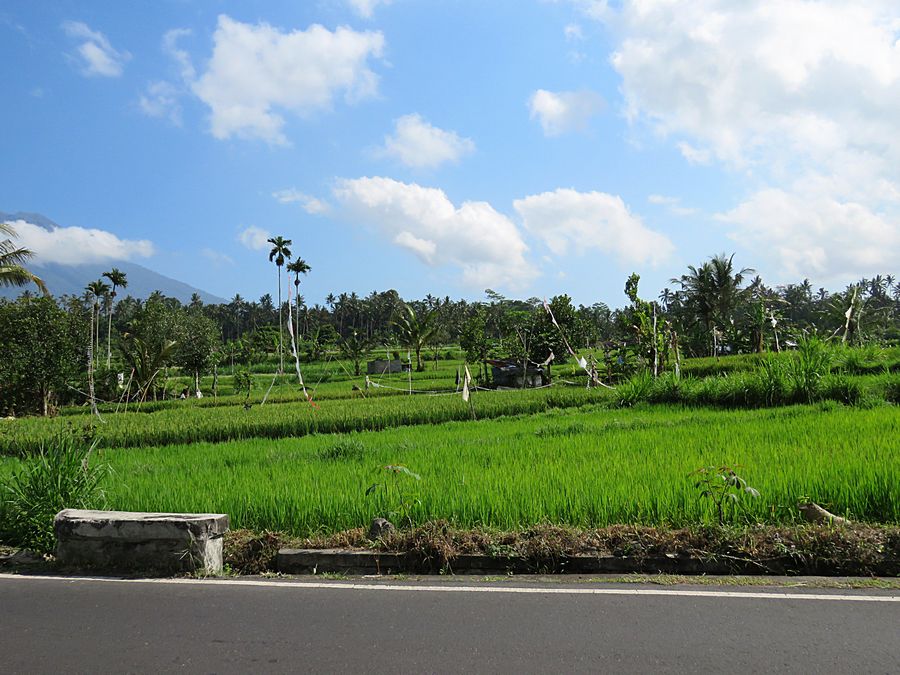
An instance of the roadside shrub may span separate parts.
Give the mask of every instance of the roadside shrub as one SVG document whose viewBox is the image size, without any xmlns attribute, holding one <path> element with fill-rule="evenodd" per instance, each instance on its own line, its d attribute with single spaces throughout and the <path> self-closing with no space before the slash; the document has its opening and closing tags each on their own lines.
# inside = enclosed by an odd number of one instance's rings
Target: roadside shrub
<svg viewBox="0 0 900 675">
<path fill-rule="evenodd" d="M 66 508 L 102 508 L 106 501 L 100 485 L 108 472 L 107 464 L 89 464 L 90 457 L 97 444 L 68 432 L 62 432 L 41 448 L 39 453 L 28 460 L 0 486 L 0 500 L 2 504 L 0 528 L 11 543 L 43 553 L 53 551 L 55 544 L 53 522 L 56 514 Z"/>
</svg>

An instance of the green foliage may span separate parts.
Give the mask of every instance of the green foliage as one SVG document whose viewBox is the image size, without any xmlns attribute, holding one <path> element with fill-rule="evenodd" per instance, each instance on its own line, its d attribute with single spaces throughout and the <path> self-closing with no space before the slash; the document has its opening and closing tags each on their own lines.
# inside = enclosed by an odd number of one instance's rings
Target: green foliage
<svg viewBox="0 0 900 675">
<path fill-rule="evenodd" d="M 130 395 L 143 399 L 160 397 L 166 389 L 166 368 L 172 364 L 176 354 L 177 338 L 181 329 L 181 321 L 184 315 L 180 307 L 176 306 L 162 298 L 151 296 L 129 323 L 128 328 L 123 337 L 123 350 L 126 363 L 134 372 L 132 380 Z"/>
<path fill-rule="evenodd" d="M 245 395 L 245 399 L 249 399 L 253 385 L 253 379 L 249 370 L 245 369 L 237 372 L 233 377 L 233 385 L 235 393 L 239 395 L 243 393 Z"/>
<path fill-rule="evenodd" d="M 474 364 L 480 364 L 486 362 L 495 346 L 495 342 L 488 332 L 488 313 L 486 307 L 478 305 L 468 316 L 462 326 L 460 334 L 460 346 L 465 352 L 466 362 Z"/>
<path fill-rule="evenodd" d="M 654 303 L 647 302 L 638 297 L 638 285 L 641 278 L 638 274 L 632 273 L 626 282 L 625 293 L 632 305 L 624 310 L 623 314 L 632 334 L 635 354 L 646 363 L 648 368 L 652 368 L 655 362 L 658 372 L 664 370 L 668 356 L 669 332 L 659 317 L 654 328 L 654 314 L 656 310 Z"/>
<path fill-rule="evenodd" d="M 360 377 L 361 373 L 361 364 L 366 359 L 369 352 L 372 347 L 372 341 L 358 331 L 354 330 L 349 336 L 340 341 L 339 346 L 342 355 L 352 363 L 354 376 Z"/>
<path fill-rule="evenodd" d="M 436 320 L 438 315 L 433 311 L 418 313 L 411 305 L 403 303 L 393 325 L 401 345 L 413 351 L 416 355 L 417 371 L 423 371 L 424 367 L 421 356 L 421 351 L 431 340 L 437 329 Z"/>
<path fill-rule="evenodd" d="M 528 356 L 531 361 L 542 363 L 552 351 L 556 357 L 554 364 L 565 363 L 569 357 L 566 340 L 574 350 L 584 345 L 584 326 L 578 315 L 570 297 L 564 294 L 552 297 L 548 304 L 559 327 L 555 326 L 544 308 L 539 306 L 532 311 L 533 333 L 529 342 Z"/>
<path fill-rule="evenodd" d="M 770 357 L 760 360 L 756 376 L 759 394 L 766 405 L 776 405 L 786 400 L 788 396 L 789 385 L 784 361 Z"/>
<path fill-rule="evenodd" d="M 220 342 L 218 326 L 211 319 L 196 311 L 185 312 L 178 324 L 176 341 L 177 347 L 174 356 L 174 363 L 181 367 L 185 372 L 199 376 L 209 372 L 217 361 Z"/>
<path fill-rule="evenodd" d="M 797 396 L 804 402 L 812 402 L 820 397 L 822 380 L 830 374 L 832 355 L 826 343 L 816 337 L 812 336 L 801 339 L 793 356 L 788 362 L 787 375 Z"/>
<path fill-rule="evenodd" d="M 379 494 L 383 496 L 380 506 L 383 509 L 389 509 L 386 512 L 388 519 L 402 517 L 404 523 L 410 527 L 414 525 L 412 510 L 416 505 L 421 505 L 421 501 L 410 485 L 410 480 L 421 481 L 421 476 L 411 471 L 405 466 L 397 464 L 391 464 L 380 467 L 388 476 L 387 481 L 374 483 L 365 490 L 365 496 Z"/>
<path fill-rule="evenodd" d="M 34 282 L 45 296 L 49 296 L 49 292 L 43 281 L 24 267 L 23 264 L 33 256 L 33 252 L 23 247 L 18 247 L 11 238 L 0 239 L 0 287 L 23 286 Z M 0 236 L 16 237 L 15 229 L 8 223 L 0 222 Z"/>
<path fill-rule="evenodd" d="M 618 404 L 623 407 L 631 407 L 638 403 L 647 401 L 653 388 L 653 378 L 650 372 L 645 369 L 639 371 L 626 381 L 618 386 L 615 391 L 618 400 Z"/>
<path fill-rule="evenodd" d="M 724 525 L 728 512 L 733 517 L 744 496 L 759 498 L 759 491 L 752 487 L 736 472 L 737 466 L 721 465 L 703 467 L 696 470 L 691 474 L 697 477 L 694 487 L 698 489 L 700 498 L 707 498 L 714 504 L 720 525 Z"/>
<path fill-rule="evenodd" d="M 41 552 L 51 552 L 55 544 L 53 523 L 56 513 L 67 508 L 103 508 L 104 496 L 101 487 L 108 470 L 106 465 L 88 462 L 97 444 L 70 433 L 62 432 L 51 441 L 0 485 L 0 498 L 3 520 L 0 524 L 0 530 L 11 543 Z"/>
<path fill-rule="evenodd" d="M 51 298 L 39 298 L 0 304 L 0 396 L 0 412 L 33 413 L 48 414 L 59 400 L 69 398 L 68 384 L 78 385 L 85 361 L 84 352 L 88 329 L 79 316 L 65 312 Z"/>
<path fill-rule="evenodd" d="M 358 440 L 354 438 L 345 436 L 339 436 L 337 440 L 331 445 L 321 450 L 317 455 L 322 459 L 328 461 L 356 461 L 362 459 L 366 454 L 366 447 Z"/>
</svg>

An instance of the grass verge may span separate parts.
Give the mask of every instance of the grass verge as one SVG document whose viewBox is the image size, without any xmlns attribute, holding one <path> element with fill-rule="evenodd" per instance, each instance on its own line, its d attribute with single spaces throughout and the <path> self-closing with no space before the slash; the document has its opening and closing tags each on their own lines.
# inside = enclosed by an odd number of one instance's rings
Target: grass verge
<svg viewBox="0 0 900 675">
<path fill-rule="evenodd" d="M 301 539 L 270 532 L 233 531 L 225 537 L 225 561 L 237 574 L 255 574 L 274 570 L 275 553 L 281 547 L 386 551 L 404 553 L 429 562 L 434 571 L 452 570 L 453 559 L 461 555 L 481 555 L 496 558 L 499 565 L 512 558 L 524 559 L 537 573 L 558 572 L 560 560 L 574 556 L 617 556 L 637 559 L 664 556 L 686 557 L 749 564 L 760 574 L 798 574 L 814 568 L 820 574 L 844 576 L 900 576 L 900 527 L 859 525 L 843 526 L 822 525 L 721 527 L 707 526 L 674 529 L 619 525 L 594 529 L 583 529 L 546 525 L 510 532 L 481 529 L 458 529 L 440 520 L 406 531 L 401 531 L 376 542 L 368 541 L 363 528 Z M 627 579 L 648 579 L 647 574 Z"/>
</svg>

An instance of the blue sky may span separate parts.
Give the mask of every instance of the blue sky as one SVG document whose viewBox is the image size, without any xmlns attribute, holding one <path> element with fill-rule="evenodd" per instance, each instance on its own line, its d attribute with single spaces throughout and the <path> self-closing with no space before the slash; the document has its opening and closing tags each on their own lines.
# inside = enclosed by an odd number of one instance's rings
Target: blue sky
<svg viewBox="0 0 900 675">
<path fill-rule="evenodd" d="M 446 295 L 480 298 L 487 287 L 517 297 L 569 294 L 578 302 L 624 304 L 623 281 L 632 270 L 643 275 L 642 295 L 653 296 L 674 276 L 718 251 L 736 252 L 738 265 L 756 267 L 771 284 L 802 280 L 833 288 L 859 276 L 895 272 L 900 253 L 900 47 L 900 10 L 881 0 L 854 3 L 792 0 L 666 2 L 399 0 L 324 0 L 305 2 L 32 2 L 6 2 L 0 10 L 0 44 L 6 104 L 0 107 L 0 211 L 40 211 L 64 227 L 51 236 L 19 223 L 21 238 L 45 260 L 68 262 L 129 259 L 224 297 L 274 292 L 274 268 L 267 262 L 266 236 L 285 235 L 313 269 L 303 287 L 308 303 L 320 302 L 328 292 L 397 289 L 403 296 Z"/>
</svg>

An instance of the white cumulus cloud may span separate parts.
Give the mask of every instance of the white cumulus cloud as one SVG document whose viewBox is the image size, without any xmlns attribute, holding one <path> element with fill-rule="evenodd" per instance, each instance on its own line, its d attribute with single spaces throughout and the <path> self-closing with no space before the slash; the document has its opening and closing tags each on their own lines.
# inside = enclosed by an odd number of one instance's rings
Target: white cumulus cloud
<svg viewBox="0 0 900 675">
<path fill-rule="evenodd" d="M 211 132 L 216 138 L 225 139 L 234 136 L 261 139 L 273 144 L 286 144 L 282 112 L 305 116 L 317 111 L 330 109 L 336 96 L 342 94 L 347 102 L 354 102 L 377 93 L 378 76 L 369 68 L 369 59 L 381 55 L 384 39 L 380 32 L 358 32 L 346 27 L 330 31 L 317 23 L 306 29 L 284 32 L 267 24 L 245 24 L 221 14 L 214 36 L 214 49 L 206 70 L 193 84 L 193 91 L 210 109 Z"/>
<path fill-rule="evenodd" d="M 590 118 L 602 111 L 605 105 L 603 98 L 595 92 L 589 90 L 553 92 L 542 89 L 538 89 L 531 97 L 528 102 L 531 119 L 538 119 L 546 136 L 556 136 L 570 132 L 587 130 Z"/>
<path fill-rule="evenodd" d="M 442 190 L 398 181 L 384 177 L 365 177 L 356 179 L 341 179 L 334 188 L 334 195 L 356 220 L 374 227 L 396 245 L 411 252 L 429 266 L 452 266 L 461 269 L 463 283 L 476 288 L 495 287 L 522 288 L 537 274 L 525 257 L 527 247 L 516 225 L 486 202 L 464 202 L 456 207 Z"/>
<path fill-rule="evenodd" d="M 249 226 L 240 231 L 238 235 L 238 241 L 246 247 L 252 250 L 261 250 L 266 249 L 269 245 L 267 240 L 273 236 L 269 231 L 255 226 Z"/>
<path fill-rule="evenodd" d="M 180 28 L 176 28 L 168 31 L 164 34 L 162 42 L 162 51 L 178 65 L 181 79 L 186 82 L 194 81 L 196 73 L 190 54 L 185 50 L 178 46 L 178 41 L 184 37 L 189 37 L 192 33 L 191 29 Z"/>
<path fill-rule="evenodd" d="M 657 264 L 667 259 L 675 247 L 665 235 L 647 228 L 638 216 L 631 212 L 620 197 L 600 192 L 581 192 L 571 189 L 558 189 L 554 191 L 530 196 L 514 201 L 514 207 L 521 217 L 527 230 L 544 241 L 550 250 L 557 255 L 565 255 L 571 250 L 583 254 L 593 249 L 612 256 L 622 263 L 642 264 L 646 263 Z"/>
<path fill-rule="evenodd" d="M 225 253 L 209 248 L 203 248 L 200 252 L 203 257 L 210 261 L 213 266 L 217 268 L 233 265 L 234 263 L 233 259 Z"/>
<path fill-rule="evenodd" d="M 277 201 L 283 204 L 298 203 L 303 210 L 312 215 L 322 214 L 329 211 L 329 205 L 324 201 L 293 188 L 273 192 L 272 195 Z"/>
<path fill-rule="evenodd" d="M 900 247 L 900 231 L 895 220 L 891 220 L 862 203 L 836 199 L 826 190 L 819 190 L 812 184 L 789 189 L 767 188 L 756 192 L 732 210 L 716 216 L 723 222 L 736 226 L 731 236 L 748 249 L 769 260 L 771 265 L 788 278 L 812 277 L 820 279 L 856 279 L 863 272 L 872 273 L 893 268 L 897 264 Z"/>
<path fill-rule="evenodd" d="M 574 23 L 570 23 L 564 27 L 564 34 L 567 41 L 580 41 L 584 39 L 583 32 L 580 25 Z"/>
<path fill-rule="evenodd" d="M 94 228 L 70 227 L 61 227 L 50 230 L 22 220 L 11 223 L 17 234 L 17 243 L 35 252 L 35 263 L 55 263 L 70 265 L 142 258 L 154 255 L 156 247 L 148 240 L 125 240 L 108 231 Z"/>
<path fill-rule="evenodd" d="M 384 146 L 378 150 L 378 154 L 396 159 L 406 166 L 413 168 L 434 168 L 446 162 L 454 162 L 475 151 L 475 143 L 470 139 L 461 137 L 455 132 L 441 129 L 430 124 L 418 114 L 409 114 L 396 119 L 394 133 L 385 137 Z"/>
<path fill-rule="evenodd" d="M 656 194 L 652 194 L 647 197 L 649 203 L 666 207 L 668 211 L 677 216 L 687 216 L 695 214 L 699 211 L 696 208 L 686 207 L 681 204 L 680 198 Z"/>
<path fill-rule="evenodd" d="M 151 117 L 165 118 L 177 126 L 181 126 L 181 108 L 178 89 L 170 83 L 165 81 L 155 81 L 148 84 L 138 100 L 138 106 L 143 113 Z"/>
<path fill-rule="evenodd" d="M 392 0 L 347 0 L 347 2 L 354 11 L 361 17 L 367 19 L 372 19 L 375 9 L 380 5 L 390 5 Z"/>
<path fill-rule="evenodd" d="M 747 178 L 746 198 L 719 218 L 737 240 L 761 252 L 763 265 L 777 274 L 817 275 L 821 278 L 871 275 L 879 271 L 873 267 L 900 264 L 900 247 L 890 247 L 900 232 L 900 5 L 886 0 L 819 0 L 758 0 L 750 3 L 731 0 L 697 0 L 687 3 L 626 1 L 603 15 L 617 39 L 612 63 L 621 78 L 628 118 L 673 142 L 690 163 L 717 163 Z"/>
<path fill-rule="evenodd" d="M 71 38 L 80 42 L 73 57 L 79 64 L 84 75 L 89 76 L 118 77 L 123 73 L 125 63 L 131 58 L 129 53 L 124 51 L 120 52 L 114 49 L 103 33 L 93 30 L 85 23 L 78 21 L 65 21 L 62 25 L 63 31 Z"/>
<path fill-rule="evenodd" d="M 188 91 L 196 74 L 189 53 L 177 45 L 180 38 L 192 35 L 191 29 L 177 28 L 165 32 L 162 41 L 162 52 L 171 59 L 179 69 L 179 84 L 162 80 L 152 81 L 148 83 L 137 101 L 138 108 L 147 116 L 167 119 L 176 126 L 182 126 L 182 112 L 181 99 Z"/>
</svg>

